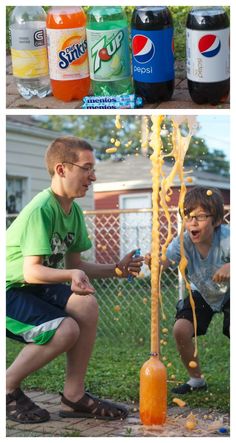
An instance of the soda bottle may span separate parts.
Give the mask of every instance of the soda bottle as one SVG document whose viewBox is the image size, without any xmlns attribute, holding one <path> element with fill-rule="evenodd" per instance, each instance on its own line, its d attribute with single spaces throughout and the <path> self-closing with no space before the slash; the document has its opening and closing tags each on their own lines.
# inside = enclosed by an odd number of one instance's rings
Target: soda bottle
<svg viewBox="0 0 236 443">
<path fill-rule="evenodd" d="M 194 7 L 189 13 L 187 18 L 186 41 L 187 72 L 188 86 L 189 92 L 193 101 L 198 104 L 208 103 L 215 105 L 226 100 L 229 93 L 230 85 L 230 60 L 229 37 L 229 19 L 225 10 L 221 7 Z"/>
<path fill-rule="evenodd" d="M 166 422 L 167 409 L 167 374 L 166 369 L 162 362 L 159 360 L 158 356 L 151 356 L 143 365 L 140 372 L 140 416 L 141 422 L 145 425 L 160 425 Z"/>
<path fill-rule="evenodd" d="M 90 87 L 90 81 L 88 63 L 88 58 L 86 32 L 86 15 L 81 7 L 73 6 L 58 7 L 51 7 L 48 13 L 46 22 L 47 26 L 48 51 L 49 61 L 49 70 L 53 95 L 57 98 L 64 101 L 70 101 L 74 99 L 81 99 L 88 94 Z"/>
<path fill-rule="evenodd" d="M 39 6 L 18 6 L 13 9 L 10 18 L 10 27 L 11 49 L 13 76 L 15 77 L 17 88 L 22 97 L 28 100 L 35 96 L 42 98 L 50 93 L 50 83 L 48 73 L 48 64 L 46 38 L 46 14 L 43 8 Z"/>
<path fill-rule="evenodd" d="M 173 35 L 173 24 L 171 14 L 168 8 L 164 6 L 153 6 L 149 7 L 143 6 L 139 6 L 134 9 L 131 24 L 132 48 L 132 58 L 133 74 L 135 93 L 143 98 L 146 102 L 151 103 L 169 100 L 173 94 L 174 86 L 174 68 Z"/>
<path fill-rule="evenodd" d="M 107 7 L 97 6 L 90 9 L 87 15 L 87 32 L 89 59 L 90 74 L 92 81 L 92 87 L 94 95 L 106 96 L 113 95 L 128 94 L 132 92 L 129 46 L 128 27 L 126 16 L 122 7 Z"/>
</svg>

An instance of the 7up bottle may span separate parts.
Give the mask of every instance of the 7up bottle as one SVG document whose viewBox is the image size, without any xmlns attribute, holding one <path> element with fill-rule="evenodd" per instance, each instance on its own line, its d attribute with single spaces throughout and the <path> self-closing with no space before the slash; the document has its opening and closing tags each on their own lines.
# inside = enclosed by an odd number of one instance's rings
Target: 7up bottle
<svg viewBox="0 0 236 443">
<path fill-rule="evenodd" d="M 124 10 L 120 7 L 111 7 L 100 6 L 93 7 L 89 10 L 87 18 L 87 38 L 89 59 L 90 75 L 92 82 L 92 87 L 94 95 L 105 96 L 113 95 L 128 94 L 132 92 L 129 48 L 128 31 L 127 21 Z"/>
</svg>

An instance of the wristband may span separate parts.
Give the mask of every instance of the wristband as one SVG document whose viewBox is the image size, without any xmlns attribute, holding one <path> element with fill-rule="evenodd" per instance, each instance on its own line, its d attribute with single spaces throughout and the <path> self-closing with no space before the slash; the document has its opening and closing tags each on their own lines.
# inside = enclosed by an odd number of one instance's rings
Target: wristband
<svg viewBox="0 0 236 443">
<path fill-rule="evenodd" d="M 114 270 L 116 275 L 119 277 L 120 277 L 124 274 L 123 273 L 118 266 L 118 264 L 116 264 L 115 269 L 116 270 Z"/>
</svg>

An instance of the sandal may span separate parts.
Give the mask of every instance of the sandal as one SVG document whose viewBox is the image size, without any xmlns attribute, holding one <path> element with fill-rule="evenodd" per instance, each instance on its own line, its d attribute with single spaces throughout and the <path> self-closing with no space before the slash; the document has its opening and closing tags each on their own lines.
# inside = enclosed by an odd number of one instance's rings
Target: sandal
<svg viewBox="0 0 236 443">
<path fill-rule="evenodd" d="M 6 395 L 6 415 L 8 419 L 15 421 L 20 423 L 27 424 L 39 423 L 47 421 L 50 419 L 50 415 L 48 411 L 39 407 L 27 396 L 23 392 L 19 387 L 14 392 Z"/>
<path fill-rule="evenodd" d="M 102 400 L 92 395 L 86 391 L 83 397 L 77 402 L 72 402 L 67 399 L 62 393 L 58 393 L 61 395 L 61 401 L 66 405 L 74 409 L 71 411 L 62 410 L 58 413 L 61 417 L 82 418 L 91 418 L 107 420 L 117 420 L 126 418 L 128 414 L 128 410 L 120 404 L 114 403 L 110 401 L 106 400 Z"/>
</svg>

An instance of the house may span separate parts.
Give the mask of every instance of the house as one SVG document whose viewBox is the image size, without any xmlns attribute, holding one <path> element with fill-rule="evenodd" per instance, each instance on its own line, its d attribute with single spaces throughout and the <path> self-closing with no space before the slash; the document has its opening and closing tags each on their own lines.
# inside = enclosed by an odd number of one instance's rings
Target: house
<svg viewBox="0 0 236 443">
<path fill-rule="evenodd" d="M 114 161 L 111 157 L 109 160 L 98 163 L 96 167 L 97 179 L 94 185 L 94 189 L 95 209 L 100 211 L 109 210 L 113 211 L 118 209 L 125 210 L 125 213 L 117 214 L 115 219 L 113 214 L 112 224 L 113 240 L 112 247 L 115 256 L 116 248 L 120 249 L 121 256 L 130 250 L 143 245 L 145 250 L 150 250 L 151 232 L 151 226 L 152 188 L 151 163 L 150 159 L 141 155 L 130 155 L 123 161 Z M 221 190 L 224 197 L 225 205 L 230 205 L 230 178 L 198 170 L 194 168 L 192 172 L 188 174 L 186 169 L 186 176 L 192 176 L 192 183 L 186 182 L 187 189 L 196 185 L 217 187 Z M 176 230 L 176 207 L 178 202 L 180 183 L 177 178 L 174 183 L 170 205 L 173 209 L 172 218 L 173 225 Z M 161 222 L 163 238 L 165 237 L 165 232 L 168 226 L 164 218 Z M 170 166 L 165 165 L 164 168 L 166 175 L 170 170 Z M 107 254 L 111 255 L 112 251 L 108 249 Z M 106 230 L 109 231 L 109 225 Z M 142 209 L 142 211 L 136 211 Z"/>
<path fill-rule="evenodd" d="M 151 162 L 149 158 L 141 155 L 128 156 L 124 161 L 115 161 L 110 158 L 97 164 L 96 169 L 97 180 L 94 185 L 95 203 L 95 209 L 110 209 L 147 208 L 151 208 L 151 195 L 152 189 Z M 226 205 L 228 205 L 230 200 L 230 182 L 229 177 L 219 176 L 219 174 L 213 174 L 195 169 L 190 173 L 185 176 L 192 176 L 192 183 L 185 182 L 188 188 L 196 185 L 209 186 L 213 186 L 218 188 L 222 191 Z M 173 206 L 177 205 L 180 182 L 176 179 L 174 183 L 171 204 Z M 171 166 L 164 166 L 165 173 L 168 174 L 170 170 Z"/>
<path fill-rule="evenodd" d="M 7 197 L 7 213 L 9 218 L 11 214 L 17 213 L 40 191 L 50 186 L 50 178 L 44 164 L 44 157 L 45 151 L 50 142 L 60 135 L 66 135 L 61 133 L 47 129 L 41 128 L 38 121 L 34 118 L 28 115 L 8 115 L 6 123 L 6 171 L 7 175 L 6 179 Z M 78 201 L 82 209 L 94 209 L 93 189 L 91 188 L 87 193 L 85 198 Z M 93 146 L 95 142 L 88 140 Z M 96 146 L 100 145 L 96 141 Z"/>
</svg>

